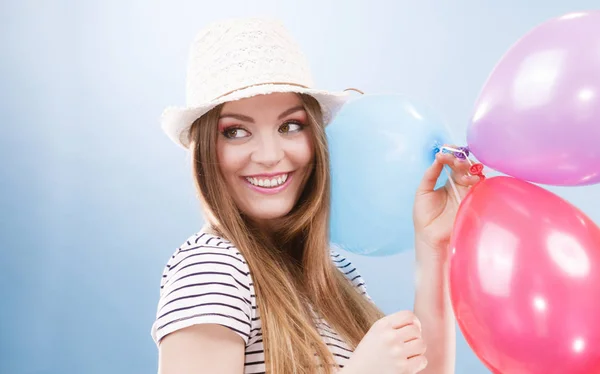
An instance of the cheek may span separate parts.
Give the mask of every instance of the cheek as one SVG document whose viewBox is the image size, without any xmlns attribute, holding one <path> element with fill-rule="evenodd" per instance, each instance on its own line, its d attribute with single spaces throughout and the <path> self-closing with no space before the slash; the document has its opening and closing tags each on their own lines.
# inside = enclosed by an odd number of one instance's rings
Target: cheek
<svg viewBox="0 0 600 374">
<path fill-rule="evenodd" d="M 300 135 L 294 139 L 289 143 L 288 154 L 291 160 L 295 165 L 297 167 L 302 167 L 308 165 L 312 161 L 314 153 L 314 149 L 310 135 L 307 130 Z"/>
<path fill-rule="evenodd" d="M 237 149 L 223 142 L 217 142 L 217 153 L 219 165 L 221 171 L 227 180 L 232 180 L 230 179 L 236 178 L 236 173 L 244 167 L 245 163 L 245 158 L 244 153 Z"/>
</svg>

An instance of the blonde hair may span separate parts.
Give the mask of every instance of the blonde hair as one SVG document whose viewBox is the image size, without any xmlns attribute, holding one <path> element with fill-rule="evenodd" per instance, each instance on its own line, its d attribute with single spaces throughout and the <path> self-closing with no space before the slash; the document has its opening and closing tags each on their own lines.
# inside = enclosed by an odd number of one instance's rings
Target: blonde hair
<svg viewBox="0 0 600 374">
<path fill-rule="evenodd" d="M 330 372 L 335 364 L 333 356 L 317 331 L 312 310 L 325 320 L 354 349 L 375 321 L 384 315 L 357 290 L 331 260 L 328 239 L 330 200 L 330 181 L 328 147 L 319 104 L 313 97 L 300 95 L 308 117 L 314 144 L 314 155 L 312 169 L 298 202 L 289 214 L 275 222 L 274 234 L 267 235 L 256 228 L 239 210 L 228 194 L 227 186 L 218 164 L 216 147 L 218 134 L 217 125 L 221 107 L 217 107 L 194 122 L 190 132 L 194 178 L 207 220 L 212 229 L 235 244 L 246 260 L 252 275 L 261 319 L 267 372 L 276 374 Z"/>
</svg>

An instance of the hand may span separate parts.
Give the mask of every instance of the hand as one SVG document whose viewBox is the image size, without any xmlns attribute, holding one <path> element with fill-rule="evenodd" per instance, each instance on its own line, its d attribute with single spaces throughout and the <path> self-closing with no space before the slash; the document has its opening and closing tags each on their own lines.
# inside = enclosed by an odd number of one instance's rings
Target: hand
<svg viewBox="0 0 600 374">
<path fill-rule="evenodd" d="M 382 318 L 375 323 L 363 338 L 355 350 L 350 360 L 340 374 L 376 373 L 381 374 L 416 374 L 425 368 L 427 364 L 424 354 L 426 349 L 425 344 L 421 337 L 421 324 L 411 311 L 402 311 Z"/>
<path fill-rule="evenodd" d="M 467 175 L 470 165 L 466 159 L 459 159 L 452 154 L 439 152 L 436 156 L 435 161 L 426 172 L 416 193 L 413 215 L 416 240 L 421 241 L 426 247 L 441 251 L 445 250 L 449 243 L 459 203 L 456 198 L 449 180 L 443 188 L 434 190 L 436 184 L 445 164 L 452 169 L 451 177 L 454 181 L 461 201 L 470 188 L 481 179 L 477 176 Z"/>
</svg>

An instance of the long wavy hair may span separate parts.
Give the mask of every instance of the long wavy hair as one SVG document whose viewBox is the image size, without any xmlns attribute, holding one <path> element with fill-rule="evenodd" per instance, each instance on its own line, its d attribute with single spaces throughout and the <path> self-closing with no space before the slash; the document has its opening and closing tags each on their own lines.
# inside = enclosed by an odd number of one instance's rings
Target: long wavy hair
<svg viewBox="0 0 600 374">
<path fill-rule="evenodd" d="M 257 228 L 238 208 L 229 195 L 226 182 L 219 168 L 217 153 L 218 120 L 222 106 L 217 107 L 195 121 L 189 134 L 192 153 L 193 175 L 207 222 L 214 231 L 234 243 L 247 261 L 253 279 L 261 320 L 267 373 L 283 374 L 292 373 L 306 374 L 318 372 L 331 373 L 335 363 L 333 356 L 317 331 L 314 313 L 323 318 L 343 337 L 350 347 L 354 349 L 375 321 L 382 317 L 383 313 L 357 290 L 331 260 L 329 243 L 330 179 L 328 147 L 320 105 L 309 95 L 299 95 L 307 113 L 314 146 L 314 155 L 311 170 L 299 199 L 290 213 L 274 222 L 273 229 L 268 235 Z"/>
</svg>

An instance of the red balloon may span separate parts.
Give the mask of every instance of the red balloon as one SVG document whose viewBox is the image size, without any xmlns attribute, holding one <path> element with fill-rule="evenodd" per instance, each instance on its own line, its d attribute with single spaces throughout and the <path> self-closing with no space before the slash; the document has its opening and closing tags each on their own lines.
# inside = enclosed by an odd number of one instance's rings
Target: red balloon
<svg viewBox="0 0 600 374">
<path fill-rule="evenodd" d="M 503 176 L 486 179 L 475 186 L 463 201 L 458 211 L 451 244 L 450 283 L 452 304 L 460 328 L 467 341 L 476 354 L 494 373 L 511 374 L 585 374 L 600 373 L 600 229 L 582 212 L 558 196 L 540 187 L 518 179 Z"/>
</svg>

